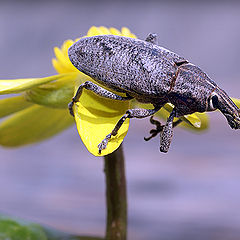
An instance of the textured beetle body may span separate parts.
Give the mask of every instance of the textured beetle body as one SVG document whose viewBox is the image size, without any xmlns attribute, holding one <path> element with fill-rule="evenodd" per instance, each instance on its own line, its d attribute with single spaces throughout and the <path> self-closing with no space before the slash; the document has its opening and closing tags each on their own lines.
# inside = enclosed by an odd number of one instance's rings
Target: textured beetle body
<svg viewBox="0 0 240 240">
<path fill-rule="evenodd" d="M 124 37 L 108 35 L 89 37 L 81 39 L 69 48 L 69 57 L 72 63 L 77 69 L 91 77 L 101 85 L 105 86 L 110 89 L 126 93 L 126 97 L 122 97 L 103 88 L 91 82 L 86 82 L 81 85 L 69 106 L 70 113 L 74 116 L 73 109 L 74 103 L 78 101 L 83 88 L 90 90 L 101 96 L 117 100 L 127 100 L 134 98 L 140 102 L 153 104 L 154 109 L 130 109 L 126 113 L 118 122 L 113 130 L 99 145 L 99 153 L 106 148 L 107 144 L 111 137 L 116 135 L 123 122 L 128 118 L 142 118 L 151 116 L 159 110 L 164 104 L 168 102 L 172 103 L 175 107 L 167 120 L 166 125 L 162 126 L 153 119 L 149 120 L 158 127 L 152 133 L 152 137 L 161 132 L 161 138 L 160 151 L 167 152 L 170 145 L 173 133 L 172 128 L 182 121 L 173 122 L 173 118 L 196 112 L 212 111 L 219 109 L 225 116 L 230 126 L 235 129 L 240 129 L 240 123 L 239 110 L 226 93 L 199 68 L 189 62 L 184 58 L 166 49 L 155 44 L 156 38 L 155 34 L 150 34 L 145 41 Z"/>
<path fill-rule="evenodd" d="M 186 59 L 180 57 L 176 54 L 154 44 L 136 39 L 123 37 L 106 35 L 104 36 L 99 36 L 84 38 L 79 41 L 69 49 L 69 56 L 72 63 L 82 72 L 90 76 L 102 84 L 117 91 L 125 92 L 134 97 L 139 101 L 156 103 L 157 99 L 166 96 L 169 91 L 178 67 L 175 63 L 186 61 Z"/>
</svg>

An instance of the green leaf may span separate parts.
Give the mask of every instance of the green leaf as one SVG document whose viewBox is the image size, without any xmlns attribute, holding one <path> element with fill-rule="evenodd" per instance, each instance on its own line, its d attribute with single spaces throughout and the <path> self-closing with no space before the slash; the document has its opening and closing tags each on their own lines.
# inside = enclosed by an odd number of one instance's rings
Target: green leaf
<svg viewBox="0 0 240 240">
<path fill-rule="evenodd" d="M 29 224 L 21 223 L 18 221 L 11 219 L 7 217 L 0 217 L 0 240 L 47 240 L 47 237 L 43 230 L 39 225 L 35 224 Z"/>
<path fill-rule="evenodd" d="M 54 229 L 48 227 L 44 227 L 44 231 L 47 236 L 48 240 L 104 240 L 103 238 L 99 237 L 83 236 L 75 236 L 71 234 L 67 233 Z"/>
<path fill-rule="evenodd" d="M 13 147 L 19 146 L 36 142 L 43 140 L 52 136 L 62 131 L 70 126 L 74 123 L 74 119 L 70 115 L 67 109 L 59 109 L 49 108 L 42 106 L 37 105 L 33 105 L 33 106 L 23 110 L 11 116 L 5 120 L 0 124 L 0 144 L 4 146 Z"/>
<path fill-rule="evenodd" d="M 78 236 L 74 237 L 68 240 L 104 240 L 104 238 L 96 237 L 82 236 Z"/>
<path fill-rule="evenodd" d="M 0 102 L 0 118 L 7 116 L 11 114 L 19 111 L 31 106 L 33 104 L 29 102 L 23 97 L 25 96 L 19 95 L 21 96 L 9 97 L 11 98 L 1 99 Z"/>
<path fill-rule="evenodd" d="M 104 239 L 99 237 L 81 236 L 77 236 L 47 227 L 39 225 L 40 224 L 31 223 L 27 221 L 18 219 L 12 217 L 4 216 L 0 216 L 0 240 L 102 240 Z"/>
</svg>

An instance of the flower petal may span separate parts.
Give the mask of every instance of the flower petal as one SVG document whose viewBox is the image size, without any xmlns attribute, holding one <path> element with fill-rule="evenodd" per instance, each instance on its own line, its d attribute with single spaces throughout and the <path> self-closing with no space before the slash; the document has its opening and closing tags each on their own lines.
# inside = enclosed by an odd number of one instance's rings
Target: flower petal
<svg viewBox="0 0 240 240">
<path fill-rule="evenodd" d="M 69 39 L 65 41 L 64 42 L 62 46 L 62 50 L 68 57 L 68 50 L 70 46 L 74 43 L 74 41 L 70 39 Z"/>
<path fill-rule="evenodd" d="M 26 108 L 31 106 L 33 104 L 27 101 L 26 100 L 23 95 L 19 95 L 21 96 L 9 97 L 11 98 L 1 99 L 0 102 L 0 118 L 7 116 L 11 114 L 22 110 Z"/>
<path fill-rule="evenodd" d="M 194 113 L 194 114 L 182 116 L 182 117 L 179 118 L 184 121 L 178 126 L 187 127 L 194 130 L 205 130 L 208 126 L 208 118 L 207 114 L 203 113 Z M 169 104 L 166 104 L 154 115 L 161 118 L 165 120 L 169 117 L 169 113 L 173 110 L 173 105 L 168 103 Z M 154 107 L 150 104 L 141 104 L 135 101 L 135 103 L 133 100 L 133 106 L 136 106 L 148 109 L 150 109 Z M 176 120 L 178 119 L 177 117 Z"/>
<path fill-rule="evenodd" d="M 192 116 L 196 117 L 200 120 L 201 124 L 201 126 L 199 128 L 193 125 L 191 121 L 191 124 L 188 123 L 184 121 L 184 122 L 179 125 L 181 127 L 187 128 L 194 131 L 202 131 L 208 129 L 209 125 L 209 119 L 208 114 L 204 113 L 201 113 L 197 112 L 195 113 L 190 115 L 186 115 L 189 117 L 189 116 L 193 117 Z"/>
<path fill-rule="evenodd" d="M 67 67 L 63 65 L 56 59 L 52 59 L 52 64 L 56 71 L 57 72 L 60 74 L 67 73 L 68 73 L 68 68 L 65 68 Z"/>
<path fill-rule="evenodd" d="M 93 26 L 88 30 L 87 35 L 88 36 L 93 36 L 102 35 L 101 31 L 98 27 L 94 26 Z"/>
<path fill-rule="evenodd" d="M 201 128 L 201 121 L 198 116 L 194 113 L 195 114 L 185 115 L 181 117 L 180 118 L 180 119 L 196 128 Z M 169 104 L 165 104 L 163 108 L 167 110 L 169 112 L 171 112 L 173 110 L 174 106 L 172 104 L 168 103 Z"/>
<path fill-rule="evenodd" d="M 120 30 L 122 30 L 122 35 L 128 37 L 136 38 L 137 37 L 133 34 L 131 32 L 128 28 L 124 27 Z"/>
<path fill-rule="evenodd" d="M 73 96 L 75 87 L 75 85 L 79 85 L 85 81 L 90 79 L 89 77 L 79 72 L 80 73 L 70 73 L 64 77 L 54 82 L 46 84 L 44 84 L 35 88 L 29 89 L 31 90 L 26 91 L 25 96 L 27 100 L 38 104 L 56 108 L 67 108 L 67 106 Z"/>
<path fill-rule="evenodd" d="M 111 34 L 110 30 L 107 28 L 103 26 L 100 26 L 99 29 L 101 32 L 101 34 L 106 35 L 107 35 Z"/>
<path fill-rule="evenodd" d="M 61 67 L 60 69 L 58 68 L 54 68 L 60 73 L 65 73 L 74 72 L 78 72 L 77 68 L 74 67 L 69 59 L 68 54 L 68 50 L 66 45 L 65 47 L 65 43 L 62 45 L 62 49 L 57 48 L 59 47 L 54 47 L 54 51 L 56 58 L 55 62 L 53 58 L 52 62 L 54 67 L 56 66 L 56 60 Z"/>
<path fill-rule="evenodd" d="M 236 104 L 239 109 L 240 107 L 240 99 L 235 98 L 231 98 L 235 104 Z"/>
<path fill-rule="evenodd" d="M 179 118 L 182 120 L 184 121 L 178 126 L 182 127 L 197 131 L 199 131 L 207 129 L 208 127 L 209 122 L 208 115 L 204 113 L 200 113 L 196 112 L 196 113 L 190 115 L 186 115 L 182 117 Z M 169 111 L 164 108 L 163 108 L 155 114 L 157 116 L 164 119 L 165 121 L 169 116 Z M 176 120 L 178 119 L 177 117 Z"/>
<path fill-rule="evenodd" d="M 13 115 L 4 121 L 0 125 L 0 145 L 11 147 L 20 146 L 40 141 L 50 137 L 62 131 L 70 126 L 74 123 L 73 119 L 70 115 L 66 109 L 56 109 L 35 105 Z"/>
<path fill-rule="evenodd" d="M 8 94 L 21 92 L 37 86 L 43 84 L 59 79 L 65 76 L 63 75 L 56 75 L 52 76 L 43 78 L 33 78 L 23 79 L 5 80 L 0 80 L 0 94 Z"/>
<path fill-rule="evenodd" d="M 84 89 L 79 102 L 74 105 L 75 119 L 80 137 L 87 148 L 89 152 L 96 156 L 103 156 L 111 153 L 119 147 L 127 133 L 129 125 L 129 119 L 127 119 L 119 130 L 117 135 L 112 137 L 109 142 L 106 149 L 100 154 L 98 152 L 98 145 L 114 128 L 116 124 L 129 107 L 129 101 L 117 101 L 100 97 L 93 93 Z"/>
<path fill-rule="evenodd" d="M 120 35 L 122 35 L 120 31 L 117 29 L 112 27 L 108 30 L 110 30 L 111 34 L 116 35 L 122 36 Z"/>
</svg>

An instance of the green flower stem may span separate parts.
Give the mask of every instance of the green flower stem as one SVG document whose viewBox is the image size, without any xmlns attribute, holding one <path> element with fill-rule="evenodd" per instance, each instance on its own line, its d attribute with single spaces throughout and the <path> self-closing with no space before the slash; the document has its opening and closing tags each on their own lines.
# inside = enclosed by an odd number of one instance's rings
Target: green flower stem
<svg viewBox="0 0 240 240">
<path fill-rule="evenodd" d="M 127 234 L 127 201 L 126 186 L 125 171 L 123 150 L 121 145 L 116 151 L 104 157 L 105 163 L 106 189 L 107 203 L 107 217 L 106 236 L 106 240 L 126 240 Z"/>
</svg>

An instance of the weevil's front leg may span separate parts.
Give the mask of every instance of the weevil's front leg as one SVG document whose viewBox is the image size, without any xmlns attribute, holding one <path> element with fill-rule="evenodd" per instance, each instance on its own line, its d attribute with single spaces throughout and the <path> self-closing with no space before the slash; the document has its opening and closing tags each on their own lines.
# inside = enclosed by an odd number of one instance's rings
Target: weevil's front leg
<svg viewBox="0 0 240 240">
<path fill-rule="evenodd" d="M 126 111 L 126 112 L 120 119 L 115 126 L 112 132 L 106 136 L 106 138 L 98 145 L 99 153 L 100 155 L 101 153 L 101 151 L 107 147 L 108 142 L 112 136 L 116 136 L 118 132 L 118 131 L 127 118 L 144 118 L 152 115 L 156 113 L 161 107 L 162 106 L 157 106 L 153 109 L 130 109 Z"/>
<path fill-rule="evenodd" d="M 145 40 L 145 41 L 155 44 L 157 44 L 157 34 L 153 33 L 149 33 L 146 39 Z"/>
<path fill-rule="evenodd" d="M 170 114 L 169 118 L 168 118 L 166 123 L 160 136 L 160 151 L 166 153 L 168 152 L 171 142 L 173 135 L 173 120 L 176 115 L 176 109 L 174 108 L 172 112 Z"/>
<path fill-rule="evenodd" d="M 72 99 L 72 100 L 68 105 L 69 111 L 72 116 L 74 116 L 73 107 L 74 103 L 78 102 L 80 97 L 82 93 L 83 88 L 87 89 L 88 90 L 92 91 L 98 95 L 103 97 L 108 98 L 115 100 L 119 100 L 123 101 L 132 99 L 133 98 L 129 96 L 125 97 L 120 96 L 109 91 L 89 81 L 87 81 L 80 85 L 75 95 Z"/>
<path fill-rule="evenodd" d="M 147 141 L 148 141 L 154 137 L 158 135 L 158 133 L 162 132 L 165 125 L 161 125 L 161 123 L 157 120 L 153 119 L 153 116 L 151 116 L 150 120 L 150 124 L 151 123 L 156 126 L 156 129 L 151 129 L 150 132 L 151 135 L 148 137 L 144 137 L 144 140 Z M 173 122 L 173 128 L 177 126 L 181 123 L 182 123 L 182 120 L 180 119 L 176 120 L 178 121 Z"/>
</svg>

